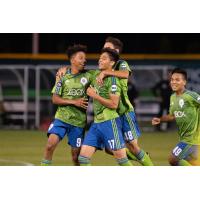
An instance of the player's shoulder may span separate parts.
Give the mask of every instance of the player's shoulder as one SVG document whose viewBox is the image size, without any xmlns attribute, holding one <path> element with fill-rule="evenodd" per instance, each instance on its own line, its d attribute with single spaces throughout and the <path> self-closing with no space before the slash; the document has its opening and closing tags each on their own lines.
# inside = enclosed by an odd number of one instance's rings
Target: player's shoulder
<svg viewBox="0 0 200 200">
<path fill-rule="evenodd" d="M 175 92 L 171 94 L 170 98 L 175 98 L 176 97 L 176 93 Z"/>
<path fill-rule="evenodd" d="M 117 66 L 124 68 L 122 67 L 126 67 L 129 66 L 128 62 L 125 60 L 121 59 L 119 60 L 118 60 L 116 65 L 119 65 Z"/>
<path fill-rule="evenodd" d="M 186 90 L 184 94 L 188 96 L 193 99 L 200 101 L 200 96 L 197 92 L 189 90 Z"/>
</svg>

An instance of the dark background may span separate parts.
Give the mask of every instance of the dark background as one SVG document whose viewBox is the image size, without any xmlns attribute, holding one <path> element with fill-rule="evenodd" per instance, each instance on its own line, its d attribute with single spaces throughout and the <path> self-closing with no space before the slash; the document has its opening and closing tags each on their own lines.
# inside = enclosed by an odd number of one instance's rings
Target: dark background
<svg viewBox="0 0 200 200">
<path fill-rule="evenodd" d="M 88 45 L 88 53 L 98 53 L 102 47 L 103 44 L 107 36 L 111 36 L 116 37 L 123 41 L 124 45 L 124 49 L 123 53 L 143 53 L 147 54 L 154 53 L 168 53 L 172 54 L 185 53 L 200 53 L 200 34 L 164 34 L 136 33 L 122 33 L 118 34 L 114 33 L 68 33 L 64 34 L 56 33 L 58 34 L 46 33 L 39 34 L 39 53 L 65 53 L 67 46 L 76 43 L 84 44 Z M 32 53 L 32 33 L 19 33 L 17 34 L 13 33 L 8 34 L 0 34 L 0 53 Z"/>
</svg>

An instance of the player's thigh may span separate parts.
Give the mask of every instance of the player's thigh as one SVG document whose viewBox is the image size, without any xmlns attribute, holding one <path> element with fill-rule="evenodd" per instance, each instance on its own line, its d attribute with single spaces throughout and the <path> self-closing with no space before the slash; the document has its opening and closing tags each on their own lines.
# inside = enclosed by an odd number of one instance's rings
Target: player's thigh
<svg viewBox="0 0 200 200">
<path fill-rule="evenodd" d="M 94 153 L 95 153 L 96 149 L 95 147 L 86 145 L 82 145 L 80 153 L 80 155 L 88 158 L 91 158 Z"/>
<path fill-rule="evenodd" d="M 121 127 L 121 122 L 119 118 L 115 118 L 117 119 L 114 119 L 101 123 L 98 124 L 98 129 L 101 133 L 101 138 L 105 146 L 105 148 L 109 149 L 113 151 L 120 149 L 125 148 L 125 143 L 122 132 Z"/>
<path fill-rule="evenodd" d="M 96 149 L 103 149 L 104 146 L 103 145 L 101 139 L 101 134 L 97 129 L 97 124 L 95 123 L 93 123 L 90 128 L 85 137 L 83 143 L 83 145 L 88 146 L 94 147 Z"/>
<path fill-rule="evenodd" d="M 51 123 L 51 125 L 49 127 L 47 134 L 48 138 L 49 137 L 53 134 L 53 135 L 57 135 L 60 140 L 62 140 L 66 134 L 66 133 L 68 129 L 68 124 L 65 123 L 60 120 L 56 119 Z"/>
<path fill-rule="evenodd" d="M 47 143 L 48 146 L 56 146 L 60 141 L 60 140 L 59 136 L 53 133 L 49 135 Z"/>
<path fill-rule="evenodd" d="M 73 148 L 80 148 L 82 144 L 84 136 L 84 128 L 77 127 L 70 125 L 69 132 L 67 134 L 68 140 L 68 144 Z"/>
<path fill-rule="evenodd" d="M 128 113 L 127 113 L 121 116 L 122 128 L 124 138 L 126 142 L 128 142 L 138 139 L 138 138 L 141 134 L 136 118 L 135 114 L 134 112 L 130 112 Z"/>
<path fill-rule="evenodd" d="M 187 160 L 191 160 L 192 156 L 194 159 L 195 155 L 195 150 L 194 145 L 191 145 L 183 142 L 179 142 L 181 143 L 178 143 L 174 149 L 173 149 L 171 153 L 170 158 L 174 158 L 174 159 L 176 158 L 178 160 L 184 159 Z"/>
</svg>

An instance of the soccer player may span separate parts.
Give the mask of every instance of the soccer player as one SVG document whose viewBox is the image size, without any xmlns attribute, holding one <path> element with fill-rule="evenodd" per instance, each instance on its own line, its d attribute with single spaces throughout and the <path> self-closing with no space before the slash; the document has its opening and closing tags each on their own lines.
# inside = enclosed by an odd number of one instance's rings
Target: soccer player
<svg viewBox="0 0 200 200">
<path fill-rule="evenodd" d="M 134 109 L 128 97 L 128 79 L 129 75 L 131 72 L 131 70 L 127 62 L 123 60 L 118 60 L 114 67 L 114 70 L 108 71 L 110 70 L 105 70 L 101 72 L 97 78 L 98 83 L 103 84 L 103 81 L 105 77 L 111 76 L 115 76 L 120 78 L 120 84 L 122 88 L 121 98 L 118 110 L 117 110 L 121 118 L 122 122 L 122 129 L 124 137 L 126 142 L 126 146 L 128 147 L 127 152 L 128 158 L 134 160 L 138 161 L 141 164 L 145 166 L 152 166 L 153 164 L 149 156 L 144 150 L 139 147 L 138 143 L 138 139 L 141 134 L 136 120 L 136 116 L 134 110 Z M 104 48 L 109 48 L 114 49 L 119 53 L 121 53 L 123 48 L 123 44 L 119 39 L 111 37 L 108 37 L 104 45 Z M 109 153 L 108 149 L 106 152 Z"/>
<path fill-rule="evenodd" d="M 119 165 L 124 166 L 132 166 L 131 162 L 127 159 L 125 148 L 125 144 L 122 133 L 121 126 L 121 121 L 119 116 L 116 110 L 118 107 L 121 91 L 121 87 L 118 78 L 114 77 L 108 77 L 104 79 L 104 84 L 100 86 L 94 78 L 92 82 L 92 87 L 88 88 L 87 91 L 88 96 L 93 97 L 94 118 L 94 122 L 91 126 L 84 140 L 79 157 L 80 165 L 85 166 L 91 165 L 90 160 L 95 151 L 105 146 L 106 148 L 111 150 Z M 111 71 L 119 56 L 116 51 L 109 48 L 106 48 L 102 50 L 99 61 L 99 69 L 102 71 L 106 70 Z M 101 72 L 97 71 L 95 75 L 97 75 Z"/>
<path fill-rule="evenodd" d="M 55 119 L 50 126 L 48 130 L 48 140 L 46 145 L 44 154 L 44 158 L 41 162 L 41 165 L 50 165 L 52 162 L 53 153 L 61 140 L 62 140 L 66 134 L 68 138 L 68 143 L 71 147 L 71 152 L 72 158 L 74 165 L 79 165 L 78 161 L 78 157 L 84 134 L 84 128 L 86 124 L 86 110 L 88 105 L 86 90 L 90 83 L 90 76 L 88 73 L 84 73 L 84 68 L 86 60 L 86 46 L 80 45 L 75 45 L 68 48 L 67 52 L 71 65 L 65 74 L 60 81 L 57 81 L 52 91 L 53 95 L 52 98 L 52 102 L 58 106 L 58 108 L 55 115 Z"/>
<path fill-rule="evenodd" d="M 169 161 L 170 165 L 175 166 L 180 166 L 199 165 L 198 160 L 198 150 L 200 143 L 200 95 L 195 92 L 190 91 L 186 89 L 187 78 L 187 74 L 185 70 L 179 68 L 175 68 L 171 73 L 171 77 L 170 84 L 174 94 L 171 95 L 170 101 L 170 105 L 169 114 L 161 117 L 152 119 L 152 125 L 156 125 L 162 122 L 166 122 L 175 120 L 178 127 L 178 132 L 180 140 L 176 147 L 172 151 L 169 157 Z"/>
</svg>

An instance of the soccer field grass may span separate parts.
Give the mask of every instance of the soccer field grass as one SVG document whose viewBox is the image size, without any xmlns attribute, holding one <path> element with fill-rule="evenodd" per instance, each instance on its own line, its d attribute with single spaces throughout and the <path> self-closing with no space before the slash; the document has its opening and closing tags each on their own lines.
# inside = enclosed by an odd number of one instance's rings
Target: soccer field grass
<svg viewBox="0 0 200 200">
<path fill-rule="evenodd" d="M 43 156 L 44 149 L 47 139 L 45 132 L 37 131 L 11 130 L 0 130 L 0 166 L 13 166 L 30 165 L 34 165 L 39 166 L 41 160 Z M 168 164 L 167 159 L 170 152 L 175 145 L 178 141 L 177 133 L 167 132 L 158 133 L 143 133 L 139 140 L 139 144 L 145 151 L 149 152 L 151 157 L 153 161 L 156 166 L 167 166 Z M 64 138 L 55 151 L 53 161 L 53 165 L 58 166 L 72 166 L 72 163 L 70 153 L 70 148 L 67 144 L 66 138 Z M 102 151 L 97 151 L 92 159 L 92 165 L 99 166 L 115 166 L 117 165 L 113 157 L 107 154 Z M 139 165 L 135 162 L 133 162 L 134 165 Z"/>
</svg>

